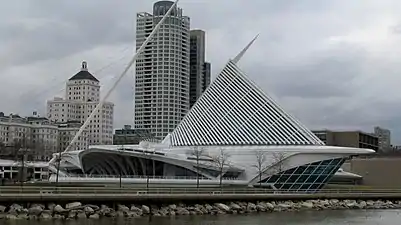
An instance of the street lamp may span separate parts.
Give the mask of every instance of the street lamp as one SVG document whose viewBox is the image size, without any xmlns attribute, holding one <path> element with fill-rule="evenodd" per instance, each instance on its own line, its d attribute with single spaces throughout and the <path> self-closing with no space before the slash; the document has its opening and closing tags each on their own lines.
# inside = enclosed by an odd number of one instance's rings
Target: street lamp
<svg viewBox="0 0 401 225">
<path fill-rule="evenodd" d="M 124 145 L 122 145 L 122 147 L 119 151 L 120 164 L 119 171 L 119 186 L 121 189 L 122 185 L 122 172 L 123 160 L 123 156 L 122 154 L 124 150 Z"/>
<path fill-rule="evenodd" d="M 56 160 L 57 160 L 57 164 L 56 179 L 56 186 L 58 186 L 59 178 L 60 165 L 61 161 L 61 150 L 58 155 Z"/>
<path fill-rule="evenodd" d="M 17 153 L 17 155 L 21 156 L 21 170 L 20 181 L 20 185 L 23 186 L 24 179 L 25 161 L 24 163 L 25 158 L 25 154 L 29 151 L 28 150 L 27 148 L 20 148 Z"/>
</svg>

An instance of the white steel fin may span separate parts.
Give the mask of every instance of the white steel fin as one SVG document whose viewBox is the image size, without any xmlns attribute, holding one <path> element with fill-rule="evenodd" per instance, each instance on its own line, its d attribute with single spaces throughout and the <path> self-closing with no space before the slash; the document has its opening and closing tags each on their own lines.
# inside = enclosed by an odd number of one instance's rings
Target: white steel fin
<svg viewBox="0 0 401 225">
<path fill-rule="evenodd" d="M 232 61 L 232 62 L 236 64 L 236 63 L 240 62 L 239 61 L 250 47 L 255 41 L 258 38 L 259 34 L 257 34 L 248 44 Z"/>
<path fill-rule="evenodd" d="M 325 145 L 314 134 L 288 113 L 283 110 L 272 98 L 267 95 L 252 81 L 243 73 L 233 61 L 229 61 L 222 71 L 198 100 L 174 131 L 171 134 L 171 146 L 234 145 Z"/>
</svg>

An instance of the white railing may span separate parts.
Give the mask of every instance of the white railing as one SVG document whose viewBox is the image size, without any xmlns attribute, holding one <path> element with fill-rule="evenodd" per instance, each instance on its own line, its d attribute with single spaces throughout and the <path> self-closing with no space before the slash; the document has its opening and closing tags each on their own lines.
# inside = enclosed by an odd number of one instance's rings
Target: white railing
<svg viewBox="0 0 401 225">
<path fill-rule="evenodd" d="M 85 175 L 77 174 L 75 175 L 68 175 L 68 178 L 83 178 L 87 179 L 96 178 L 106 178 L 104 179 L 111 178 L 115 178 L 119 179 L 120 177 L 126 179 L 164 179 L 169 180 L 167 179 L 176 180 L 213 180 L 205 177 L 199 176 L 199 178 L 195 176 L 156 176 L 148 175 L 150 176 L 142 175 L 128 175 L 130 176 L 124 175 L 120 175 L 122 176 L 116 175 Z M 223 180 L 240 180 L 237 178 L 223 177 L 222 181 Z M 217 179 L 212 179 L 215 180 L 219 180 L 219 178 L 215 178 Z"/>
<path fill-rule="evenodd" d="M 272 196 L 276 195 L 281 196 L 287 195 L 292 196 L 315 196 L 323 198 L 330 198 L 343 197 L 352 198 L 358 196 L 363 196 L 367 197 L 371 196 L 376 197 L 380 196 L 397 198 L 401 196 L 401 189 L 376 189 L 364 190 L 342 189 L 324 189 L 320 190 L 316 189 L 298 190 L 287 190 L 285 189 L 275 190 L 259 188 L 229 188 L 225 187 L 219 188 L 153 188 L 141 188 L 129 186 L 117 187 L 66 187 L 44 186 L 2 186 L 0 189 L 0 196 L 22 196 L 25 194 L 33 194 L 41 196 L 56 195 L 77 196 L 110 196 L 153 195 L 180 196 L 184 194 L 203 195 L 250 195 L 255 197 L 255 194 Z"/>
</svg>

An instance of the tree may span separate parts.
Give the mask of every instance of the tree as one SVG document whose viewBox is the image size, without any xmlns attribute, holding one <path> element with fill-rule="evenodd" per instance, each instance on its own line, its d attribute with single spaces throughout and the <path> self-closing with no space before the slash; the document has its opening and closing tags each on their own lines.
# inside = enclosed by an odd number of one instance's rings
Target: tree
<svg viewBox="0 0 401 225">
<path fill-rule="evenodd" d="M 260 188 L 262 186 L 262 182 L 263 174 L 267 173 L 266 174 L 271 176 L 275 174 L 283 172 L 285 169 L 285 162 L 286 154 L 282 152 L 278 152 L 268 153 L 264 151 L 260 150 L 259 151 L 255 151 L 255 164 L 251 165 L 257 170 L 258 174 L 259 186 Z"/>
<path fill-rule="evenodd" d="M 256 163 L 252 166 L 257 169 L 259 178 L 259 185 L 261 188 L 262 182 L 262 175 L 264 172 L 269 166 L 270 165 L 266 165 L 267 161 L 267 159 L 266 155 L 264 151 L 258 150 L 260 151 L 255 151 L 255 153 Z"/>
<path fill-rule="evenodd" d="M 31 149 L 33 148 L 32 139 L 28 137 L 25 133 L 22 133 L 22 137 L 18 139 L 17 138 L 13 140 L 11 152 L 11 157 L 13 157 L 17 162 L 21 162 L 21 166 L 19 170 L 19 181 L 21 182 L 21 186 L 22 186 L 24 181 L 25 181 L 25 160 L 31 154 Z"/>
<path fill-rule="evenodd" d="M 284 171 L 284 167 L 285 165 L 284 160 L 286 157 L 285 153 L 281 152 L 273 152 L 272 156 L 273 160 L 271 164 L 274 167 L 272 168 L 275 173 L 280 173 Z"/>
<path fill-rule="evenodd" d="M 198 148 L 200 147 L 196 146 L 194 148 L 189 154 L 193 156 L 194 158 L 195 156 L 196 161 L 197 177 L 197 189 L 199 189 L 200 184 L 199 180 L 200 182 L 200 177 L 199 172 L 200 174 L 199 167 L 200 158 L 205 155 L 204 154 L 205 152 L 203 148 Z"/>
<path fill-rule="evenodd" d="M 225 171 L 225 168 L 229 167 L 229 159 L 230 155 L 223 149 L 220 149 L 219 153 L 216 155 L 212 157 L 213 162 L 216 167 L 218 168 L 219 174 L 219 185 L 221 189 L 222 187 L 222 181 L 224 173 L 228 170 L 226 169 Z"/>
</svg>

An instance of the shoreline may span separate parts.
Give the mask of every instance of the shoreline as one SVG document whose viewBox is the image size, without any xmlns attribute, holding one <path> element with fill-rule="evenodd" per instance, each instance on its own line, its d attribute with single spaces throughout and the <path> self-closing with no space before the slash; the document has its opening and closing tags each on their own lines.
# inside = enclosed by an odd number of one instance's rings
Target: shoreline
<svg viewBox="0 0 401 225">
<path fill-rule="evenodd" d="M 116 204 L 113 207 L 105 205 L 94 205 L 88 204 L 84 205 L 80 202 L 72 202 L 63 206 L 51 203 L 46 205 L 42 204 L 31 204 L 27 207 L 17 204 L 13 204 L 8 206 L 0 205 L 0 220 L 14 220 L 18 219 L 33 220 L 68 219 L 66 220 L 79 219 L 99 219 L 103 217 L 116 218 L 132 218 L 147 217 L 151 216 L 156 217 L 167 217 L 191 215 L 209 215 L 232 214 L 268 213 L 281 212 L 307 211 L 320 210 L 338 210 L 379 209 L 401 209 L 401 201 L 379 200 L 352 200 L 324 199 L 326 200 L 284 201 L 266 201 L 250 202 L 238 201 L 221 203 L 217 202 L 213 204 L 189 204 L 185 205 L 184 203 L 164 205 L 140 205 L 132 204 L 130 205 Z"/>
</svg>

